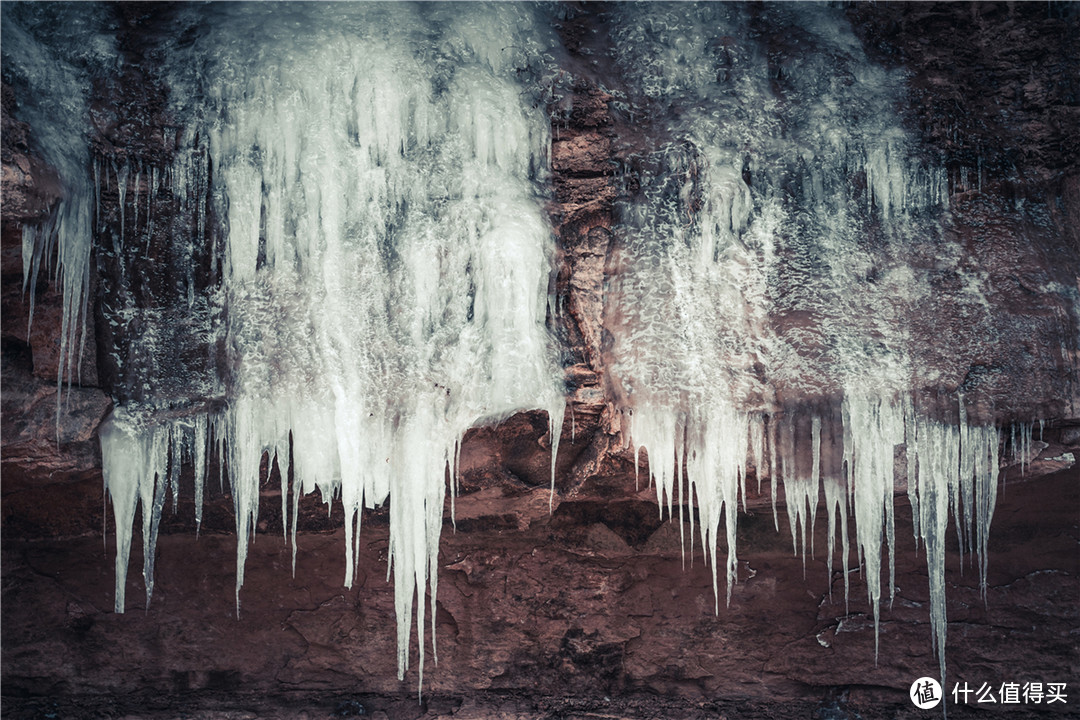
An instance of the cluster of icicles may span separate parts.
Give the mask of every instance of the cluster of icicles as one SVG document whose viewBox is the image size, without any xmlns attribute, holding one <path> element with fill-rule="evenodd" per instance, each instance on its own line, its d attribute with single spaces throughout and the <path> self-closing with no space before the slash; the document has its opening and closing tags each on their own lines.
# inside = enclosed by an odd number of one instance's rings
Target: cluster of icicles
<svg viewBox="0 0 1080 720">
<path fill-rule="evenodd" d="M 893 503 L 896 483 L 905 479 L 895 463 L 897 446 L 904 446 L 907 492 L 912 509 L 915 538 L 924 545 L 930 582 L 932 632 L 943 678 L 945 673 L 945 533 L 951 513 L 961 548 L 977 557 L 981 590 L 985 600 L 988 534 L 997 494 L 1000 436 L 992 425 L 969 424 L 963 397 L 958 398 L 959 423 L 944 423 L 916 412 L 909 398 L 850 395 L 844 398 L 839 416 L 808 413 L 774 416 L 741 412 L 730 406 L 703 407 L 688 415 L 668 407 L 639 407 L 630 419 L 636 457 L 642 446 L 649 450 L 649 468 L 661 509 L 670 515 L 677 505 L 681 528 L 684 504 L 696 509 L 701 546 L 713 573 L 713 589 L 719 611 L 718 568 L 725 568 L 728 603 L 737 578 L 736 530 L 739 499 L 745 509 L 747 468 L 753 464 L 759 483 L 766 467 L 771 475 L 774 524 L 779 532 L 776 499 L 782 482 L 794 551 L 806 558 L 808 536 L 812 544 L 820 496 L 824 496 L 828 533 L 827 561 L 830 597 L 836 538 L 840 538 L 846 604 L 849 588 L 849 515 L 854 517 L 858 559 L 875 620 L 875 657 L 882 590 L 882 556 L 888 551 L 888 602 L 893 601 L 895 543 Z M 1030 445 L 1031 423 L 1020 427 L 1020 444 Z M 1013 429 L 1013 454 L 1025 457 Z M 716 556 L 719 546 L 727 545 L 726 559 Z M 693 535 L 694 512 L 688 518 Z M 720 537 L 722 514 L 725 537 Z"/>
<path fill-rule="evenodd" d="M 846 602 L 849 589 L 849 517 L 854 517 L 857 557 L 875 620 L 875 655 L 883 582 L 882 558 L 888 554 L 888 603 L 893 600 L 895 545 L 893 500 L 900 468 L 894 466 L 897 446 L 904 447 L 907 493 L 912 509 L 916 542 L 925 548 L 930 587 L 932 633 L 944 678 L 945 614 L 945 534 L 952 515 L 961 551 L 974 554 L 985 600 L 988 538 L 998 489 L 1000 434 L 993 426 L 968 423 L 963 398 L 959 398 L 957 423 L 945 423 L 917 413 L 909 399 L 849 395 L 843 401 L 840 416 L 765 415 L 721 407 L 701 411 L 692 418 L 669 409 L 642 409 L 633 418 L 634 451 L 650 450 L 649 467 L 662 514 L 673 517 L 677 506 L 681 533 L 686 505 L 691 535 L 697 530 L 705 558 L 712 570 L 716 608 L 719 612 L 719 576 L 725 576 L 728 603 L 737 577 L 736 535 L 738 503 L 746 504 L 746 482 L 751 466 L 759 482 L 770 468 L 774 521 L 779 532 L 776 501 L 782 482 L 794 552 L 806 558 L 808 536 L 812 542 L 820 497 L 824 495 L 828 532 L 827 561 L 830 591 L 838 536 Z M 262 446 L 230 448 L 248 430 L 235 424 L 246 419 L 235 412 L 219 417 L 195 416 L 133 430 L 119 409 L 101 429 L 105 482 L 113 503 L 117 530 L 115 611 L 124 613 L 126 579 L 136 507 L 142 505 L 143 579 L 149 607 L 154 585 L 154 547 L 165 501 L 177 502 L 181 465 L 194 467 L 196 522 L 201 524 L 203 497 L 211 453 L 234 462 L 246 451 L 262 454 Z M 437 587 L 438 538 L 443 520 L 443 474 L 448 466 L 456 472 L 456 451 L 407 478 L 421 499 L 400 490 L 391 522 L 392 558 L 410 574 L 396 579 L 414 592 L 429 583 L 433 604 Z M 236 592 L 238 613 L 247 547 L 257 521 L 261 477 L 257 468 L 228 473 L 238 534 Z M 292 519 L 289 523 L 288 448 L 270 448 L 280 466 L 283 528 L 292 528 L 293 568 L 295 573 L 297 509 L 301 492 L 293 492 Z M 351 586 L 359 528 L 358 507 L 347 498 L 364 489 L 337 486 L 351 517 L 346 526 L 345 584 Z M 1025 423 L 1012 430 L 1011 446 L 1016 459 L 1026 459 L 1034 425 Z M 407 526 L 401 515 L 420 511 L 418 526 Z M 398 606 L 399 621 L 411 621 L 411 608 Z M 299 487 L 303 487 L 301 454 L 295 460 Z M 418 544 L 412 552 L 400 549 L 409 542 Z M 408 655 L 401 655 L 402 673 L 407 667 Z M 726 558 L 716 554 L 726 545 Z M 320 447 L 312 437 L 308 448 Z M 416 445 L 401 449 L 415 453 Z"/>
<path fill-rule="evenodd" d="M 207 217 L 220 218 L 226 230 L 217 268 L 224 280 L 213 302 L 228 309 L 227 320 L 208 331 L 224 337 L 230 376 L 220 380 L 225 410 L 162 413 L 155 405 L 118 407 L 101 429 L 104 478 L 117 521 L 115 610 L 122 613 L 135 512 L 141 506 L 146 603 L 154 588 L 154 547 L 163 506 L 178 497 L 181 466 L 194 467 L 197 523 L 211 456 L 227 471 L 237 522 L 237 612 L 248 546 L 257 524 L 264 457 L 280 466 L 283 526 L 295 539 L 299 496 L 316 490 L 345 506 L 345 585 L 353 580 L 362 510 L 391 499 L 390 552 L 397 616 L 399 677 L 408 669 L 413 612 L 420 637 L 435 599 L 447 469 L 455 477 L 460 444 L 469 426 L 523 409 L 546 409 L 550 419 L 553 477 L 565 403 L 556 351 L 545 324 L 554 247 L 544 210 L 551 126 L 534 91 L 553 76 L 548 50 L 558 43 L 540 9 L 524 6 L 305 5 L 285 9 L 235 4 L 178 9 L 178 23 L 200 28 L 193 41 L 166 47 L 176 115 L 198 131 L 184 134 L 172 168 L 91 165 L 80 132 L 70 132 L 49 158 L 68 175 L 68 197 L 49 228 L 26 230 L 24 254 L 29 282 L 58 241 L 65 299 L 62 350 L 69 366 L 85 309 L 94 202 L 103 184 L 116 182 L 123 214 L 128 191 L 147 211 L 122 222 L 117 243 L 152 236 L 157 193 L 173 195 L 182 211 L 196 214 L 194 236 L 172 238 L 189 249 L 203 240 Z M 835 115 L 852 104 L 844 97 L 829 99 L 808 123 L 814 135 L 779 144 L 779 120 L 759 58 L 696 57 L 687 51 L 720 46 L 676 39 L 649 54 L 648 39 L 685 31 L 666 9 L 637 8 L 618 20 L 636 57 L 624 65 L 646 94 L 724 111 L 694 115 L 685 133 L 698 149 L 704 197 L 697 225 L 682 222 L 694 189 L 689 182 L 668 194 L 665 181 L 698 175 L 672 165 L 635 216 L 623 213 L 623 242 L 638 262 L 611 295 L 630 326 L 615 329 L 613 376 L 632 415 L 627 440 L 647 450 L 662 512 L 689 505 L 719 593 L 719 575 L 726 577 L 728 600 L 736 577 L 736 516 L 750 467 L 783 483 L 796 550 L 805 552 L 822 491 L 828 517 L 830 575 L 839 535 L 843 568 L 849 568 L 849 515 L 876 622 L 882 597 L 882 546 L 888 551 L 890 600 L 893 592 L 895 447 L 905 446 L 907 489 L 930 574 L 933 636 L 944 676 L 944 535 L 951 511 L 964 549 L 976 552 L 985 592 L 986 546 L 998 479 L 1000 436 L 993 426 L 968 422 L 963 398 L 958 398 L 959 422 L 946 423 L 918 414 L 900 379 L 909 373 L 903 357 L 852 350 L 875 329 L 842 330 L 858 313 L 824 318 L 840 357 L 824 370 L 806 365 L 806 346 L 763 330 L 782 237 L 795 238 L 788 257 L 830 257 L 829 275 L 839 289 L 860 270 L 848 266 L 859 213 L 874 211 L 886 219 L 944 201 L 941 174 L 912 167 L 895 125 L 867 127 Z M 794 382 L 832 371 L 847 379 L 868 367 L 886 367 L 885 393 L 844 392 L 840 412 L 787 415 L 745 410 L 738 400 L 758 390 L 744 385 L 755 352 Z M 727 136 L 734 126 L 754 134 L 764 156 L 798 158 L 797 168 L 765 172 L 752 193 L 740 176 L 743 139 Z M 816 204 L 822 227 L 801 227 L 785 215 L 784 172 L 806 172 L 803 202 Z M 800 22 L 861 63 L 831 10 L 814 6 Z M 716 94 L 713 61 L 746 73 L 735 95 Z M 844 307 L 809 275 L 794 302 Z M 866 177 L 869 207 L 848 207 L 847 180 L 856 169 Z M 872 74 L 860 85 L 872 104 L 885 105 L 892 87 Z M 146 359 L 173 352 L 150 332 L 139 340 Z M 58 164 L 66 151 L 96 176 Z M 677 316 L 688 323 L 676 339 L 665 336 Z M 748 35 L 736 17 L 709 21 L 733 23 L 732 36 Z M 718 558 L 722 515 L 727 557 Z M 213 163 L 215 189 L 207 186 L 206 160 Z M 285 483 L 293 475 L 291 524 Z"/>
</svg>

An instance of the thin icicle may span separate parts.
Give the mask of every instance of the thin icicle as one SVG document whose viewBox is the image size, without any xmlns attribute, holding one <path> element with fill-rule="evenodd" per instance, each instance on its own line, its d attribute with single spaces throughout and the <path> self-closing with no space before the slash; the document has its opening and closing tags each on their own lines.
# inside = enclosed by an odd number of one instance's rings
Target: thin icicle
<svg viewBox="0 0 1080 720">
<path fill-rule="evenodd" d="M 774 523 L 774 529 L 779 533 L 779 526 L 777 506 L 777 499 L 780 479 L 778 471 L 777 458 L 777 448 L 776 417 L 772 416 L 768 418 L 769 430 L 769 466 L 772 487 L 771 492 L 771 504 Z"/>
<path fill-rule="evenodd" d="M 123 248 L 126 235 L 126 198 L 125 200 L 128 187 L 129 165 L 125 160 L 118 165 L 114 159 L 112 162 L 115 174 L 117 178 L 118 198 L 118 205 L 120 216 L 120 231 L 118 239 L 119 247 Z"/>
<path fill-rule="evenodd" d="M 818 495 L 821 479 L 821 418 L 816 416 L 812 418 L 812 434 L 811 441 L 812 447 L 811 490 L 808 500 L 811 509 L 810 538 L 811 556 L 814 554 L 814 522 L 818 500 Z"/>
<path fill-rule="evenodd" d="M 133 227 L 132 234 L 137 240 L 139 237 L 139 202 L 142 178 L 142 166 L 141 162 L 136 162 L 132 187 L 133 215 Z"/>
<path fill-rule="evenodd" d="M 205 481 L 209 459 L 207 451 L 209 446 L 209 423 L 206 415 L 198 414 L 195 419 L 193 447 L 194 447 L 194 474 L 195 510 L 197 537 L 201 529 L 203 510 Z"/>
<path fill-rule="evenodd" d="M 844 584 L 845 613 L 848 613 L 849 589 L 848 556 L 849 558 L 846 500 L 846 491 L 839 478 L 825 479 L 824 490 L 828 528 L 827 563 L 828 589 L 830 602 L 832 601 L 832 582 L 836 535 L 839 533 L 841 540 L 841 550 Z M 836 521 L 839 515 L 839 526 Z"/>
<path fill-rule="evenodd" d="M 550 478 L 549 513 L 553 511 L 553 505 L 555 494 L 556 471 L 557 455 L 564 419 L 566 404 L 561 397 L 557 397 L 555 406 L 549 407 L 549 432 L 551 439 Z"/>
<path fill-rule="evenodd" d="M 678 505 L 679 513 L 678 518 L 680 538 L 680 550 L 682 567 L 685 571 L 686 565 L 686 552 L 684 532 L 684 511 L 683 507 L 684 501 L 684 485 L 685 479 L 682 464 L 678 464 L 676 471 L 676 484 L 678 497 L 676 503 Z M 691 506 L 691 513 L 694 511 Z"/>
</svg>

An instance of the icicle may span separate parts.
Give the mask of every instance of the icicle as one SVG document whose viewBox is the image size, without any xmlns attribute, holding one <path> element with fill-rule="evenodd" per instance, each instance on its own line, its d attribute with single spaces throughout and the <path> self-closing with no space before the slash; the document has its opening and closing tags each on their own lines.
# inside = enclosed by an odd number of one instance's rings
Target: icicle
<svg viewBox="0 0 1080 720">
<path fill-rule="evenodd" d="M 146 609 L 149 609 L 154 586 L 154 573 L 158 532 L 169 483 L 168 471 L 171 427 L 165 426 L 151 429 L 151 462 L 149 481 L 140 486 L 143 511 L 144 582 L 146 590 Z"/>
<path fill-rule="evenodd" d="M 958 396 L 959 420 L 958 429 L 959 437 L 960 461 L 958 482 L 959 490 L 958 502 L 953 505 L 954 516 L 961 556 L 972 549 L 972 515 L 970 511 L 973 506 L 973 488 L 974 456 L 969 450 L 971 435 L 967 420 L 967 411 L 962 392 Z M 961 573 L 963 568 L 961 561 Z"/>
<path fill-rule="evenodd" d="M 150 185 L 148 195 L 146 242 L 148 247 L 152 239 L 154 228 L 154 217 L 153 212 L 157 197 L 160 178 L 160 170 L 155 166 L 151 166 L 150 171 Z"/>
<path fill-rule="evenodd" d="M 229 480 L 233 502 L 237 541 L 237 559 L 235 591 L 237 618 L 241 608 L 240 593 L 244 580 L 244 572 L 248 548 L 257 526 L 259 498 L 260 467 L 264 449 L 257 426 L 258 417 L 263 408 L 257 408 L 251 400 L 241 398 L 229 409 L 226 424 L 229 439 L 228 448 Z"/>
<path fill-rule="evenodd" d="M 741 501 L 744 513 L 747 511 L 746 490 L 746 477 L 748 461 L 748 457 L 745 445 L 740 455 L 741 459 L 738 469 L 738 494 Z M 748 423 L 747 434 L 743 438 L 744 442 L 748 442 L 749 426 L 749 420 Z"/>
<path fill-rule="evenodd" d="M 555 404 L 548 409 L 549 419 L 549 432 L 551 439 L 550 478 L 549 513 L 553 511 L 553 505 L 555 493 L 556 467 L 557 455 L 564 419 L 566 404 L 562 397 L 558 397 Z"/>
<path fill-rule="evenodd" d="M 299 502 L 302 492 L 302 488 L 299 483 L 294 481 L 292 492 L 293 496 L 292 507 L 291 540 L 291 570 L 292 576 L 295 580 L 296 574 L 297 546 L 297 532 L 299 509 Z"/>
<path fill-rule="evenodd" d="M 139 236 L 139 201 L 141 186 L 142 166 L 141 162 L 136 162 L 134 173 L 133 190 L 132 196 L 134 213 L 133 216 L 133 236 L 137 239 Z"/>
<path fill-rule="evenodd" d="M 169 428 L 168 445 L 168 484 L 171 488 L 172 492 L 173 513 L 176 513 L 179 502 L 179 486 L 181 466 L 181 460 L 185 436 L 185 429 L 178 424 L 174 424 Z"/>
<path fill-rule="evenodd" d="M 951 428 L 920 419 L 917 433 L 919 464 L 920 525 L 926 553 L 931 602 L 932 649 L 938 653 L 940 677 L 943 683 L 945 678 L 944 652 L 946 629 L 944 578 L 945 574 L 944 557 L 945 553 L 944 542 L 948 516 L 948 499 L 950 478 L 957 471 L 950 461 L 956 457 L 949 451 Z"/>
<path fill-rule="evenodd" d="M 808 536 L 812 554 L 813 550 L 812 541 L 820 488 L 820 417 L 811 418 L 811 438 L 803 437 L 803 441 L 809 440 L 812 454 L 812 464 L 810 468 L 799 462 L 797 457 L 796 418 L 789 416 L 783 423 L 780 455 L 783 472 L 784 491 L 788 509 L 789 527 L 792 536 L 793 554 L 801 555 L 805 577 Z"/>
<path fill-rule="evenodd" d="M 685 434 L 685 423 L 680 423 L 676 428 L 676 435 L 674 449 L 674 466 L 670 486 L 666 488 L 667 502 L 667 518 L 673 518 L 675 495 L 675 486 L 682 474 L 682 470 L 684 462 L 684 452 L 687 446 Z M 658 497 L 660 506 L 663 506 L 663 499 Z"/>
<path fill-rule="evenodd" d="M 453 531 L 455 534 L 457 530 L 456 521 L 456 499 L 458 488 L 458 476 L 460 456 L 460 449 L 463 437 L 455 438 L 453 449 L 453 458 L 449 473 L 450 477 L 451 503 L 451 518 Z M 549 513 L 551 507 L 549 504 Z"/>
<path fill-rule="evenodd" d="M 917 424 L 915 420 L 914 411 L 909 402 L 905 408 L 905 443 L 907 467 L 907 496 L 912 509 L 913 532 L 915 541 L 915 549 L 918 550 L 921 536 L 918 482 L 917 470 L 919 461 L 918 450 Z"/>
<path fill-rule="evenodd" d="M 890 569 L 890 602 L 894 591 L 893 485 L 894 481 L 893 448 L 904 440 L 904 408 L 899 402 L 849 393 L 845 396 L 843 408 L 845 431 L 845 461 L 848 467 L 848 485 L 853 488 L 857 541 L 875 624 L 875 662 L 878 657 L 880 617 L 882 540 L 886 540 Z"/>
<path fill-rule="evenodd" d="M 28 297 L 29 304 L 28 309 L 27 340 L 29 340 L 33 322 L 36 294 L 36 289 L 41 253 L 38 248 L 46 243 L 38 240 L 44 231 L 25 224 L 22 229 L 23 286 L 23 294 Z"/>
<path fill-rule="evenodd" d="M 849 554 L 846 503 L 846 491 L 838 479 L 824 481 L 824 491 L 828 524 L 827 567 L 829 600 L 832 601 L 832 586 L 833 566 L 835 547 L 835 538 L 838 530 L 841 538 L 841 550 L 844 581 L 845 613 L 848 613 L 849 585 L 848 560 Z M 836 520 L 839 515 L 839 529 Z"/>
<path fill-rule="evenodd" d="M 686 565 L 686 553 L 684 531 L 684 513 L 683 509 L 684 497 L 684 483 L 685 479 L 682 464 L 678 463 L 676 469 L 676 483 L 678 496 L 677 503 L 679 510 L 679 514 L 678 518 L 680 538 L 680 549 L 682 566 L 685 571 Z M 690 509 L 691 515 L 693 511 L 692 505 Z"/>
<path fill-rule="evenodd" d="M 999 471 L 998 449 L 1000 440 L 996 429 L 991 426 L 983 426 L 973 433 L 973 439 L 969 452 L 975 457 L 972 464 L 975 482 L 975 523 L 976 533 L 975 552 L 978 559 L 981 595 L 986 603 L 988 557 L 988 543 L 990 526 L 995 506 Z"/>
<path fill-rule="evenodd" d="M 177 441 L 183 431 L 175 425 L 143 427 L 140 420 L 132 417 L 122 408 L 117 408 L 101 426 L 102 460 L 105 486 L 112 501 L 117 537 L 115 612 L 124 613 L 126 579 L 135 509 L 142 504 L 143 572 L 147 609 L 151 602 L 154 586 L 155 549 L 162 512 L 169 486 L 178 480 L 180 447 Z"/>
<path fill-rule="evenodd" d="M 821 479 L 821 418 L 816 416 L 812 418 L 811 438 L 812 454 L 811 481 L 811 489 L 808 495 L 811 517 L 809 533 L 810 538 L 811 556 L 814 552 L 814 535 L 813 530 L 815 523 L 815 516 L 818 505 L 818 495 Z"/>
<path fill-rule="evenodd" d="M 777 505 L 777 498 L 780 479 L 777 462 L 777 444 L 776 417 L 772 415 L 769 419 L 769 467 L 771 475 L 772 490 L 771 491 L 771 504 L 775 530 L 779 533 L 779 527 Z"/>
<path fill-rule="evenodd" d="M 118 195 L 118 204 L 120 215 L 120 232 L 118 240 L 119 248 L 123 248 L 126 232 L 125 230 L 126 196 L 128 181 L 129 167 L 125 159 L 119 166 L 114 159 L 112 162 L 117 179 Z"/>
<path fill-rule="evenodd" d="M 288 490 L 289 484 L 288 480 L 289 472 L 289 464 L 286 458 L 283 467 L 280 461 L 281 455 L 276 453 L 275 458 L 279 460 L 280 489 L 281 495 L 281 511 L 283 539 L 287 541 L 288 537 Z"/>
<path fill-rule="evenodd" d="M 195 417 L 193 448 L 194 446 L 194 478 L 195 500 L 195 511 L 197 535 L 201 529 L 203 510 L 205 480 L 208 461 L 207 452 L 209 440 L 209 422 L 206 416 L 201 414 Z"/>
<path fill-rule="evenodd" d="M 125 594 L 127 573 L 133 529 L 134 513 L 140 498 L 140 487 L 146 483 L 147 463 L 150 458 L 143 440 L 118 423 L 115 415 L 102 423 L 99 432 L 102 444 L 102 468 L 105 487 L 112 502 L 117 538 L 117 545 L 115 565 L 115 592 L 114 611 L 122 614 L 125 610 Z"/>
</svg>

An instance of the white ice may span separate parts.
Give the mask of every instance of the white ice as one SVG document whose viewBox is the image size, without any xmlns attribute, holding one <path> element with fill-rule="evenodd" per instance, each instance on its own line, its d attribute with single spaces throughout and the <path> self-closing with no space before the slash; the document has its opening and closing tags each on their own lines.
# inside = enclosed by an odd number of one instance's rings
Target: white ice
<svg viewBox="0 0 1080 720">
<path fill-rule="evenodd" d="M 301 5 L 287 7 L 239 4 L 181 9 L 179 22 L 195 26 L 194 43 L 166 47 L 175 114 L 186 121 L 181 154 L 161 176 L 179 198 L 205 223 L 206 161 L 213 166 L 213 209 L 226 228 L 219 302 L 228 321 L 218 328 L 227 347 L 226 408 L 207 419 L 226 461 L 237 526 L 237 608 L 241 612 L 245 557 L 257 524 L 263 456 L 275 457 L 285 479 L 292 445 L 294 564 L 297 498 L 318 489 L 326 501 L 340 497 L 346 516 L 344 583 L 351 586 L 360 552 L 359 521 L 363 509 L 390 502 L 390 562 L 398 617 L 399 675 L 407 671 L 413 613 L 421 638 L 428 612 L 433 623 L 446 468 L 455 469 L 456 451 L 467 428 L 523 409 L 546 409 L 551 420 L 553 472 L 565 401 L 545 320 L 554 247 L 543 207 L 542 184 L 548 171 L 549 121 L 533 97 L 551 32 L 534 26 L 533 9 L 525 6 Z M 151 507 L 166 474 L 159 442 L 168 432 L 160 421 L 137 431 L 120 408 L 102 440 L 118 527 L 129 527 L 135 495 Z M 118 597 L 122 597 L 125 560 L 118 555 Z M 282 512 L 288 528 L 287 487 L 282 487 Z M 192 97 L 206 97 L 205 106 L 187 106 Z M 420 683 L 426 650 L 420 642 Z M 129 222 L 149 223 L 146 212 Z"/>
</svg>

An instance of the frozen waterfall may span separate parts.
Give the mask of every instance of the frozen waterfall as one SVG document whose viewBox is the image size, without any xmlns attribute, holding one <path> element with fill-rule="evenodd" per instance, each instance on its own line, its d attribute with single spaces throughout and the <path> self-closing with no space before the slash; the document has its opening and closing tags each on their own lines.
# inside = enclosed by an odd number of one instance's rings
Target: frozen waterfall
<svg viewBox="0 0 1080 720">
<path fill-rule="evenodd" d="M 625 270 L 614 280 L 607 309 L 613 340 L 613 379 L 620 402 L 629 410 L 629 433 L 636 455 L 645 447 L 661 507 L 696 499 L 701 540 L 717 586 L 719 567 L 726 578 L 728 602 L 737 577 L 736 518 L 750 467 L 772 478 L 774 507 L 782 480 L 795 550 L 806 555 L 822 493 L 828 518 L 830 577 L 838 526 L 846 591 L 849 559 L 848 514 L 854 515 L 858 555 L 877 628 L 882 592 L 882 557 L 887 553 L 891 601 L 894 571 L 894 448 L 907 445 L 909 490 L 930 565 L 934 631 L 944 678 L 944 534 L 950 508 L 958 520 L 977 514 L 980 534 L 989 525 L 997 477 L 998 434 L 991 424 L 968 423 L 962 398 L 959 423 L 948 424 L 920 413 L 911 395 L 920 380 L 908 319 L 931 286 L 904 258 L 908 237 L 940 235 L 936 216 L 947 202 L 944 172 L 917 154 L 894 110 L 902 97 L 903 79 L 869 62 L 843 15 L 826 6 L 709 4 L 688 13 L 676 5 L 624 5 L 613 16 L 615 58 L 629 80 L 623 101 L 665 138 L 629 172 L 641 187 L 624 195 L 619 228 Z M 727 556 L 721 564 L 715 556 L 722 515 Z M 809 55 L 794 49 L 799 43 L 818 49 Z"/>
<path fill-rule="evenodd" d="M 549 411 L 554 456 L 560 434 L 564 402 L 545 320 L 553 248 L 542 205 L 549 139 L 548 118 L 524 98 L 544 68 L 536 65 L 550 40 L 525 6 L 451 8 L 389 5 L 305 5 L 278 7 L 239 4 L 186 9 L 176 21 L 194 39 L 168 48 L 173 110 L 187 125 L 175 165 L 158 170 L 169 190 L 195 209 L 203 202 L 207 162 L 214 171 L 212 201 L 198 211 L 223 222 L 219 287 L 215 292 L 227 371 L 221 381 L 226 407 L 208 416 L 160 424 L 154 404 L 117 408 L 102 435 L 105 475 L 122 537 L 117 563 L 117 610 L 122 612 L 126 551 L 136 502 L 144 505 L 144 542 L 152 544 L 162 498 L 183 447 L 205 447 L 211 435 L 228 468 L 237 526 L 237 608 L 241 608 L 245 555 L 256 524 L 264 454 L 276 459 L 285 485 L 291 459 L 293 544 L 299 496 L 318 489 L 327 503 L 339 497 L 346 512 L 345 586 L 352 585 L 361 512 L 389 500 L 391 511 L 390 559 L 398 613 L 399 675 L 406 671 L 413 612 L 421 639 L 428 611 L 433 623 L 446 474 L 470 425 L 537 407 Z M 144 355 L 166 351 L 144 336 Z M 154 572 L 150 561 L 145 570 L 148 601 Z M 124 169 L 114 179 L 125 184 L 133 171 Z"/>
<path fill-rule="evenodd" d="M 93 82 L 123 66 L 98 5 L 4 9 L 4 59 L 26 96 L 51 99 L 20 106 L 43 155 L 64 180 L 64 197 L 44 225 L 24 228 L 24 273 L 31 299 L 39 267 L 54 254 L 64 298 L 60 380 L 72 378 L 87 323 L 92 248 L 110 261 L 149 252 L 160 233 L 157 199 L 171 197 L 188 223 L 169 227 L 167 252 L 186 273 L 157 305 L 140 307 L 131 299 L 142 280 L 123 268 L 102 299 L 104 322 L 128 342 L 113 359 L 118 369 L 114 412 L 100 429 L 104 480 L 117 525 L 115 611 L 123 613 L 133 526 L 140 505 L 147 606 L 154 588 L 154 548 L 163 506 L 179 493 L 180 466 L 194 467 L 197 522 L 212 459 L 227 480 L 234 505 L 237 541 L 236 607 L 242 613 L 245 558 L 258 521 L 260 490 L 275 462 L 280 471 L 282 525 L 292 536 L 294 573 L 299 496 L 316 491 L 345 508 L 345 586 L 354 583 L 363 511 L 388 502 L 400 678 L 407 670 L 414 612 L 423 682 L 425 622 L 433 628 L 446 483 L 454 493 L 460 445 L 468 428 L 536 408 L 549 413 L 552 485 L 566 401 L 557 348 L 548 324 L 557 254 L 548 213 L 550 128 L 561 81 L 555 8 L 518 4 L 228 4 L 181 5 L 170 11 L 158 58 L 168 95 L 167 164 L 126 156 L 106 162 L 87 145 L 88 99 Z M 895 491 L 905 485 L 930 576 L 932 642 L 945 675 L 944 537 L 951 513 L 963 550 L 975 554 L 985 595 L 987 539 L 996 499 L 1001 439 L 985 403 L 945 387 L 929 361 L 946 341 L 912 330 L 912 318 L 933 300 L 991 324 L 979 277 L 967 275 L 941 227 L 949 201 L 945 170 L 910 137 L 900 114 L 905 78 L 868 60 L 841 12 L 822 5 L 640 4 L 610 8 L 612 104 L 622 121 L 649 138 L 618 169 L 624 181 L 613 227 L 617 260 L 604 297 L 608 400 L 625 418 L 622 439 L 640 467 L 646 454 L 661 513 L 685 512 L 711 569 L 716 613 L 723 579 L 728 603 L 738 575 L 736 528 L 750 478 L 771 479 L 774 520 L 778 495 L 786 499 L 794 552 L 811 555 L 818 510 L 824 498 L 830 592 L 833 563 L 861 567 L 877 631 L 881 606 L 893 593 Z M 917 238 L 964 281 L 943 297 L 915 258 Z M 119 230 L 106 232 L 101 197 L 119 194 Z"/>
</svg>

